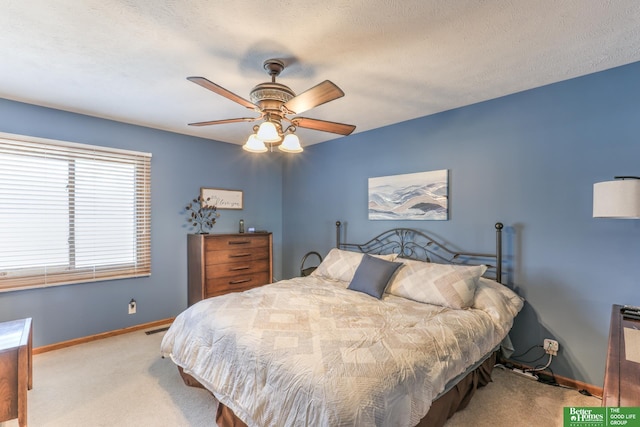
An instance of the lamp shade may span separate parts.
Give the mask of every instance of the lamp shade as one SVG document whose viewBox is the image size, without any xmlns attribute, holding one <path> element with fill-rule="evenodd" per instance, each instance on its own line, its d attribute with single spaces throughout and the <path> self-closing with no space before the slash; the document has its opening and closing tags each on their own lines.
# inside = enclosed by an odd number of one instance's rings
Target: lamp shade
<svg viewBox="0 0 640 427">
<path fill-rule="evenodd" d="M 246 151 L 254 153 L 262 153 L 267 151 L 267 147 L 265 145 L 263 141 L 259 140 L 256 136 L 256 133 L 249 136 L 247 141 L 242 148 Z"/>
<path fill-rule="evenodd" d="M 280 136 L 276 127 L 274 123 L 268 121 L 264 121 L 266 122 L 261 123 L 258 130 L 257 134 L 257 138 L 264 142 L 269 143 L 273 143 L 281 141 L 282 137 Z"/>
<path fill-rule="evenodd" d="M 282 143 L 279 147 L 280 150 L 285 152 L 292 153 L 299 153 L 303 151 L 303 149 L 300 144 L 299 138 L 294 134 L 291 133 L 286 135 Z"/>
<path fill-rule="evenodd" d="M 595 183 L 593 191 L 593 217 L 606 218 L 635 219 L 640 219 L 640 179 L 624 179 L 618 180 Z"/>
</svg>

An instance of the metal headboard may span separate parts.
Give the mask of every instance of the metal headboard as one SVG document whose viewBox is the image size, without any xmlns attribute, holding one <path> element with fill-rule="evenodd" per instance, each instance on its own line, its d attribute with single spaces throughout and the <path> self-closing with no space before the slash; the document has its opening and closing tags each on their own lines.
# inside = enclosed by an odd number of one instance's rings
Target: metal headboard
<svg viewBox="0 0 640 427">
<path fill-rule="evenodd" d="M 496 254 L 490 254 L 463 252 L 452 250 L 421 231 L 407 228 L 395 228 L 382 233 L 365 243 L 359 244 L 341 242 L 341 221 L 336 221 L 336 248 L 371 254 L 387 254 L 394 253 L 403 258 L 415 259 L 424 261 L 450 264 L 469 265 L 483 264 L 488 266 L 489 276 L 502 283 L 502 234 L 503 224 L 499 222 L 495 223 L 496 237 Z"/>
</svg>

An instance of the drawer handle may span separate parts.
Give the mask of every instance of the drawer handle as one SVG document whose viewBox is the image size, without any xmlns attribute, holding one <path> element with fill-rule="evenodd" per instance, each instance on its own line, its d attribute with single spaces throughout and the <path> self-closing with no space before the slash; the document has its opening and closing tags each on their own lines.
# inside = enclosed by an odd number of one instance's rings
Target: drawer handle
<svg viewBox="0 0 640 427">
<path fill-rule="evenodd" d="M 250 240 L 245 240 L 241 241 L 229 241 L 228 244 L 230 245 L 234 245 L 249 244 L 250 242 Z"/>
<path fill-rule="evenodd" d="M 250 253 L 243 253 L 239 254 L 231 254 L 230 253 L 229 258 L 236 258 L 249 256 L 252 254 Z"/>
<path fill-rule="evenodd" d="M 235 271 L 246 270 L 252 268 L 249 266 L 243 266 L 239 267 L 231 268 L 230 271 Z"/>
<path fill-rule="evenodd" d="M 230 281 L 229 284 L 233 285 L 238 284 L 249 282 L 253 279 L 249 278 L 247 279 L 238 280 L 234 281 Z"/>
</svg>

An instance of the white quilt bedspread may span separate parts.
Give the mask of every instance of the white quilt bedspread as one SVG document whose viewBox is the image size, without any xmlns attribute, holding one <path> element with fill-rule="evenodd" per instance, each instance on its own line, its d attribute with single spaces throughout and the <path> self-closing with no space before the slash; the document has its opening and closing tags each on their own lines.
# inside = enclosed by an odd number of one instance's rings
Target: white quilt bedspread
<svg viewBox="0 0 640 427">
<path fill-rule="evenodd" d="M 490 308 L 457 310 L 417 302 L 386 294 L 381 301 L 362 293 L 346 289 L 347 283 L 312 277 L 287 280 L 241 293 L 233 293 L 199 302 L 179 315 L 163 339 L 161 351 L 201 383 L 250 426 L 414 426 L 427 413 L 433 400 L 444 388 L 448 381 L 464 371 L 498 345 L 512 326 L 513 317 L 522 307 L 508 306 L 504 298 L 495 298 L 502 303 Z"/>
</svg>

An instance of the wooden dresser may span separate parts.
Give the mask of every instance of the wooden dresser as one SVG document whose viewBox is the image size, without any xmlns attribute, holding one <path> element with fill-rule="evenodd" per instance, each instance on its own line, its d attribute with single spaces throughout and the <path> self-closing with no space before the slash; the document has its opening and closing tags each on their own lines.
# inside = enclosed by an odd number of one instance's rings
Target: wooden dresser
<svg viewBox="0 0 640 427">
<path fill-rule="evenodd" d="M 11 419 L 18 418 L 18 427 L 27 427 L 27 390 L 32 389 L 32 318 L 9 321 L 0 323 L 0 424 Z"/>
<path fill-rule="evenodd" d="M 245 233 L 241 234 L 188 234 L 188 302 L 189 306 L 203 299 L 232 292 L 242 291 L 267 284 L 272 282 L 273 273 L 272 250 L 272 233 Z"/>
<path fill-rule="evenodd" d="M 612 311 L 604 384 L 602 406 L 613 407 L 640 407 L 640 354 L 636 350 L 640 341 L 640 320 L 623 318 L 621 311 L 622 305 L 613 305 Z"/>
</svg>

